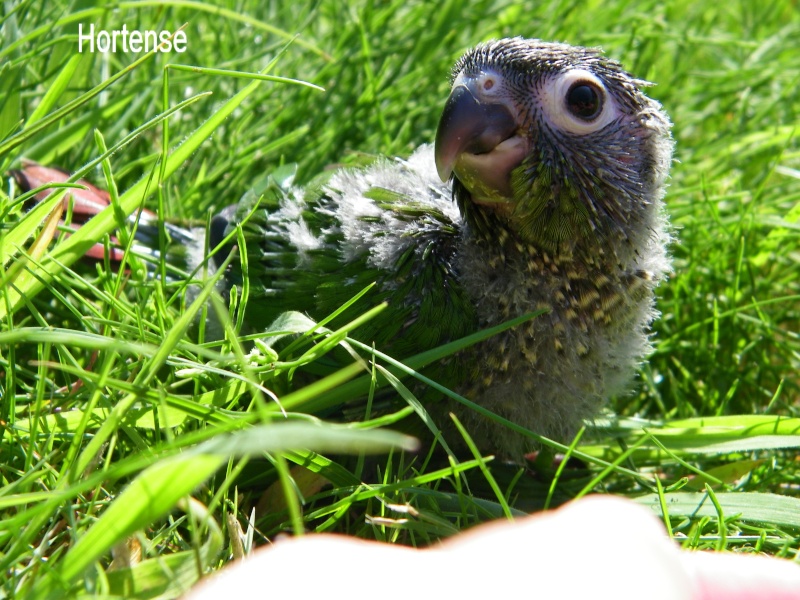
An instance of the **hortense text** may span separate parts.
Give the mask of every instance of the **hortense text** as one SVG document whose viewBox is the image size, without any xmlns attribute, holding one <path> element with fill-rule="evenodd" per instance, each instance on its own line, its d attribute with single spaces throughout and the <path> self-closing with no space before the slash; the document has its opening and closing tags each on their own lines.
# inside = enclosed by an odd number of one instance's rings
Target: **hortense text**
<svg viewBox="0 0 800 600">
<path fill-rule="evenodd" d="M 168 30 L 159 31 L 151 30 L 128 30 L 125 24 L 119 30 L 96 30 L 94 23 L 89 26 L 88 31 L 84 31 L 84 26 L 80 22 L 78 34 L 78 49 L 80 53 L 86 52 L 113 53 L 119 52 L 132 53 L 145 53 L 153 51 L 162 52 L 173 52 L 181 53 L 185 52 L 187 44 L 187 37 L 185 31 L 179 30 L 174 35 Z"/>
</svg>

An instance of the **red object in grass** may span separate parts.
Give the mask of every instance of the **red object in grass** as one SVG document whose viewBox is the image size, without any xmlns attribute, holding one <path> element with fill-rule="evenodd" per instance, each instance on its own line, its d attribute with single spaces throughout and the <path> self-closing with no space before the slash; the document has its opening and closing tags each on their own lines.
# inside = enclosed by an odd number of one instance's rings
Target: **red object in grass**
<svg viewBox="0 0 800 600">
<path fill-rule="evenodd" d="M 65 212 L 71 204 L 72 216 L 69 225 L 62 219 L 61 224 L 74 231 L 110 205 L 110 193 L 97 187 L 85 179 L 80 179 L 75 182 L 87 189 L 74 188 L 69 190 L 63 199 Z M 51 184 L 63 184 L 69 180 L 70 174 L 60 169 L 44 166 L 32 161 L 23 161 L 23 168 L 10 171 L 21 190 L 27 192 L 40 187 L 46 188 L 33 195 L 33 203 L 41 202 L 51 195 L 54 189 L 45 187 Z M 153 254 L 152 249 L 157 247 L 159 220 L 158 214 L 143 208 L 129 218 L 132 222 L 138 220 L 136 238 L 139 243 L 138 249 L 147 249 L 146 253 Z M 124 254 L 118 238 L 111 236 L 112 245 L 109 249 L 108 259 L 114 267 L 122 262 Z M 85 257 L 99 261 L 106 259 L 106 247 L 98 242 L 86 252 Z M 164 224 L 172 238 L 185 242 L 192 238 L 191 233 L 184 229 Z"/>
</svg>

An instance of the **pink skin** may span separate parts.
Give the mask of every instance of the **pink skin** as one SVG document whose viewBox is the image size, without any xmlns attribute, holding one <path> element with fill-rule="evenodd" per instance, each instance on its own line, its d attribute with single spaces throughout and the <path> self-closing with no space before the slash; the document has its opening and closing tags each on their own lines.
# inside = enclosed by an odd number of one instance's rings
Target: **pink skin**
<svg viewBox="0 0 800 600">
<path fill-rule="evenodd" d="M 500 521 L 482 525 L 424 551 L 323 533 L 294 538 L 257 550 L 252 556 L 209 577 L 186 596 L 184 600 L 207 600 L 224 597 L 315 597 L 337 591 L 334 597 L 350 597 L 359 590 L 378 590 L 381 598 L 429 597 L 434 598 L 597 598 L 665 600 L 800 600 L 800 567 L 788 561 L 753 555 L 683 551 L 667 537 L 659 520 L 647 509 L 631 501 L 608 496 L 593 496 L 571 503 L 559 509 L 510 522 Z"/>
</svg>

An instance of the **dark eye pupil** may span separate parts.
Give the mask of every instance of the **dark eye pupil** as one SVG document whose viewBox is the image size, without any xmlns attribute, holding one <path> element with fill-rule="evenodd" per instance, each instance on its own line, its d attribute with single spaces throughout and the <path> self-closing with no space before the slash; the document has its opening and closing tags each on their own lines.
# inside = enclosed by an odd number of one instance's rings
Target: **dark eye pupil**
<svg viewBox="0 0 800 600">
<path fill-rule="evenodd" d="M 602 99 L 599 91 L 595 85 L 584 82 L 576 82 L 568 91 L 566 97 L 566 103 L 569 110 L 572 114 L 581 119 L 589 121 L 593 119 L 601 112 L 602 106 Z"/>
</svg>

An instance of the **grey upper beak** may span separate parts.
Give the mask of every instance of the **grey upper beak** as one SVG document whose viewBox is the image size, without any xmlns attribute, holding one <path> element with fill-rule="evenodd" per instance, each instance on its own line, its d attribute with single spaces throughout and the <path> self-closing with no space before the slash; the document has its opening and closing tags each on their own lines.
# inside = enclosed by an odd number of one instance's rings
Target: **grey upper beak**
<svg viewBox="0 0 800 600">
<path fill-rule="evenodd" d="M 505 104 L 480 101 L 473 92 L 468 83 L 456 86 L 452 91 L 445 105 L 437 130 L 435 145 L 435 160 L 438 173 L 443 182 L 450 177 L 459 155 L 464 151 L 476 154 L 487 153 L 504 140 L 512 136 L 518 127 L 515 119 Z"/>
</svg>

